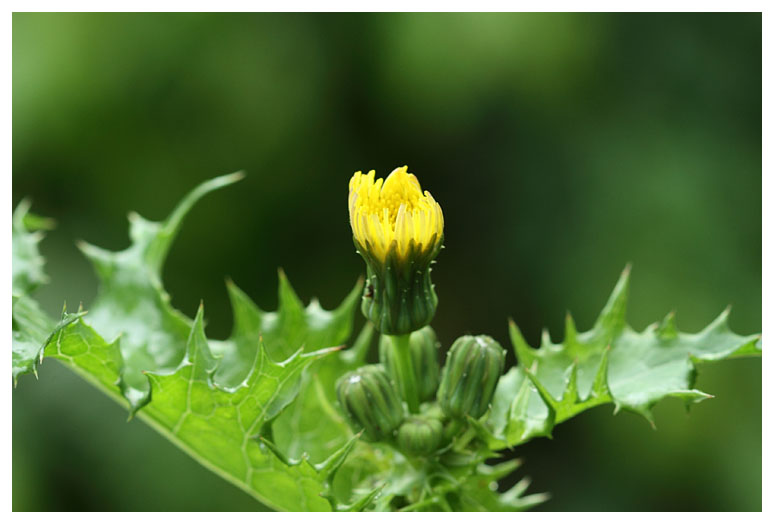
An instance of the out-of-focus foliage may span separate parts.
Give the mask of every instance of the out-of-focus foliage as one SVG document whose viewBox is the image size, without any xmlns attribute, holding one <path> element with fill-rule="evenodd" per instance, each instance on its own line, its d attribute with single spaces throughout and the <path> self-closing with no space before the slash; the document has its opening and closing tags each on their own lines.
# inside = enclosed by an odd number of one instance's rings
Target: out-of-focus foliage
<svg viewBox="0 0 775 525">
<path fill-rule="evenodd" d="M 742 334 L 761 329 L 761 16 L 757 14 L 269 15 L 14 14 L 13 147 L 14 202 L 30 195 L 39 213 L 57 218 L 60 227 L 42 248 L 53 282 L 36 297 L 53 317 L 67 304 L 92 303 L 97 283 L 72 243 L 77 238 L 115 250 L 127 246 L 120 214 L 131 209 L 155 219 L 186 189 L 215 173 L 246 169 L 251 175 L 236 194 L 211 196 L 217 214 L 194 210 L 163 275 L 174 306 L 192 318 L 202 298 L 208 306 L 208 334 L 224 339 L 230 331 L 229 301 L 220 276 L 229 275 L 263 306 L 273 307 L 275 267 L 282 265 L 303 298 L 317 292 L 328 307 L 363 269 L 351 243 L 346 214 L 346 181 L 355 169 L 387 170 L 406 162 L 446 209 L 446 246 L 433 273 L 441 303 L 434 327 L 445 347 L 463 330 L 508 339 L 504 321 L 491 314 L 511 315 L 534 347 L 544 326 L 560 334 L 564 311 L 569 308 L 580 326 L 592 324 L 611 277 L 629 260 L 637 271 L 629 319 L 637 330 L 674 307 L 686 330 L 696 331 L 730 302 L 735 306 L 732 328 Z M 519 448 L 537 489 L 554 495 L 541 509 L 750 510 L 761 509 L 761 366 L 753 360 L 700 366 L 699 387 L 719 397 L 694 407 L 688 419 L 679 402 L 656 407 L 657 433 L 627 414 L 611 419 L 607 408 L 596 409 L 559 427 L 553 441 L 535 440 Z M 14 391 L 14 509 L 138 509 L 235 509 L 257 508 L 251 499 L 205 471 L 137 421 L 122 425 L 126 413 L 52 363 L 39 369 L 46 382 Z M 123 472 L 126 492 L 111 491 L 114 472 Z M 147 465 L 128 460 L 134 452 L 148 458 Z M 65 402 L 77 394 L 81 406 Z"/>
</svg>

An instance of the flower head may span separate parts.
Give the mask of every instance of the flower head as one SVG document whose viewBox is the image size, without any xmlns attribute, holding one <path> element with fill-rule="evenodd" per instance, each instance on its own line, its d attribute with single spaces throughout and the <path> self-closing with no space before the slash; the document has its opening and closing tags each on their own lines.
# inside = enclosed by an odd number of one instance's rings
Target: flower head
<svg viewBox="0 0 775 525">
<path fill-rule="evenodd" d="M 438 300 L 430 278 L 430 266 L 442 247 L 444 220 L 440 206 L 427 191 L 423 192 L 417 178 L 404 167 L 395 169 L 386 179 L 374 180 L 375 172 L 356 172 L 349 182 L 349 214 L 355 245 L 367 264 L 367 280 L 362 301 L 362 310 L 365 316 L 372 321 L 381 333 L 393 335 L 407 334 L 428 325 L 434 316 Z"/>
<path fill-rule="evenodd" d="M 423 192 L 416 176 L 407 172 L 407 165 L 394 170 L 385 180 L 381 178 L 374 180 L 375 174 L 374 170 L 364 174 L 359 171 L 354 174 L 349 183 L 349 206 L 350 222 L 355 240 L 373 258 L 379 261 L 384 261 L 391 250 L 395 250 L 395 257 L 404 260 L 411 256 L 414 250 L 437 253 L 442 241 L 444 222 L 441 208 L 428 191 Z"/>
</svg>

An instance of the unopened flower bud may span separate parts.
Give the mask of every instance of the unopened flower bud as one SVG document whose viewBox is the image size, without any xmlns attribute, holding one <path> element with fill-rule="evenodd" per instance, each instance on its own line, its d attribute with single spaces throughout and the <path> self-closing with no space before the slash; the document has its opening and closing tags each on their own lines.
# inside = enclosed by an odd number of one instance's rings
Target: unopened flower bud
<svg viewBox="0 0 775 525">
<path fill-rule="evenodd" d="M 491 337 L 484 335 L 477 336 L 462 336 L 455 341 L 449 350 L 437 396 L 440 406 L 446 415 L 456 418 L 472 417 L 480 418 L 487 410 L 504 367 L 506 351 Z"/>
<path fill-rule="evenodd" d="M 363 430 L 365 439 L 372 441 L 377 441 L 392 437 L 393 433 L 402 422 L 404 414 L 401 402 L 388 376 L 381 365 L 367 365 L 345 375 L 338 380 L 336 387 L 339 403 L 351 426 L 357 432 Z"/>
<path fill-rule="evenodd" d="M 400 427 L 398 433 L 398 444 L 401 450 L 412 456 L 427 456 L 435 452 L 439 447 L 442 441 L 443 429 L 441 421 L 437 419 L 428 417 L 413 417 L 408 418 Z"/>
</svg>

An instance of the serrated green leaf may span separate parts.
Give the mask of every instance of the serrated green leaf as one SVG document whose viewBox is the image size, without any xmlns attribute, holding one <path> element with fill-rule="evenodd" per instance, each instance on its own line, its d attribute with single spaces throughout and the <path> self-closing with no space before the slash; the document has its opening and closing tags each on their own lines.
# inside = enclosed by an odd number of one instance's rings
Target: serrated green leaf
<svg viewBox="0 0 775 525">
<path fill-rule="evenodd" d="M 378 498 L 380 493 L 384 489 L 384 485 L 375 488 L 365 494 L 351 504 L 347 505 L 340 505 L 336 510 L 343 512 L 359 512 L 364 510 L 374 502 L 374 500 Z"/>
<path fill-rule="evenodd" d="M 12 216 L 12 292 L 14 296 L 20 296 L 28 294 L 38 286 L 47 282 L 48 278 L 44 271 L 44 261 L 39 251 L 38 245 L 43 238 L 42 229 L 50 229 L 52 221 L 29 214 L 31 202 L 25 199 L 18 204 Z"/>
<path fill-rule="evenodd" d="M 305 452 L 314 461 L 320 461 L 331 454 L 352 436 L 352 431 L 338 409 L 334 387 L 337 379 L 346 372 L 358 368 L 357 360 L 352 357 L 365 345 L 371 343 L 372 327 L 367 325 L 353 348 L 345 352 L 340 352 L 308 367 L 297 401 L 274 422 L 273 429 L 278 443 L 284 443 L 284 449 L 290 456 L 297 456 Z M 357 303 L 358 296 L 351 292 L 343 303 L 353 309 Z M 354 290 L 360 294 L 360 281 Z M 352 317 L 352 310 L 345 314 Z M 308 417 L 314 413 L 317 417 Z M 351 301 L 354 296 L 357 301 Z"/>
<path fill-rule="evenodd" d="M 261 334 L 270 357 L 276 361 L 285 359 L 302 346 L 313 349 L 344 344 L 352 332 L 353 316 L 362 285 L 360 280 L 339 307 L 332 311 L 324 310 L 314 298 L 305 309 L 283 272 L 279 271 L 279 312 L 267 312 L 262 310 L 241 290 L 232 281 L 226 282 L 234 317 L 234 324 L 230 338 L 220 346 L 224 362 L 229 363 L 219 375 L 219 381 L 223 384 L 237 385 L 247 375 L 255 353 L 255 343 Z"/>
<path fill-rule="evenodd" d="M 43 237 L 41 232 L 34 230 L 51 229 L 53 221 L 29 213 L 30 203 L 27 199 L 19 203 L 12 218 L 12 376 L 15 384 L 21 374 L 32 373 L 37 374 L 37 367 L 43 356 L 43 352 L 48 342 L 65 327 L 78 319 L 82 314 L 69 314 L 63 311 L 61 318 L 58 322 L 50 318 L 28 294 L 48 280 L 44 270 L 44 261 L 37 246 Z"/>
<path fill-rule="evenodd" d="M 186 214 L 200 198 L 217 189 L 240 180 L 243 176 L 238 173 L 209 180 L 192 190 L 163 222 L 148 221 L 134 212 L 129 215 L 131 244 L 127 249 L 117 252 L 108 251 L 83 242 L 78 247 L 91 261 L 100 280 L 99 292 L 89 312 L 89 324 L 108 341 L 121 337 L 122 370 L 120 386 L 133 414 L 150 400 L 150 386 L 144 371 L 164 372 L 174 370 L 184 357 L 191 320 L 173 308 L 161 282 L 161 271 L 166 256 Z"/>
<path fill-rule="evenodd" d="M 297 352 L 282 363 L 274 363 L 262 345 L 257 351 L 251 371 L 241 387 L 224 389 L 212 380 L 218 363 L 211 353 L 204 331 L 203 310 L 200 306 L 187 344 L 186 358 L 177 370 L 170 374 L 148 373 L 152 387 L 152 401 L 142 410 L 145 415 L 164 427 L 182 444 L 210 467 L 226 473 L 245 488 L 255 493 L 276 508 L 299 510 L 299 502 L 306 502 L 310 510 L 326 510 L 329 504 L 319 496 L 323 489 L 316 476 L 304 466 L 284 465 L 273 456 L 262 451 L 257 439 L 265 425 L 279 414 L 295 397 L 298 391 L 302 371 L 309 363 L 326 355 L 330 351 L 321 351 L 305 354 Z M 266 486 L 270 484 L 295 488 L 282 494 Z M 272 499 L 266 497 L 267 491 Z"/>
<path fill-rule="evenodd" d="M 37 366 L 42 359 L 44 350 L 49 342 L 67 326 L 76 321 L 84 313 L 70 314 L 64 311 L 59 322 L 55 322 L 44 312 L 40 308 L 36 302 L 27 296 L 14 296 L 12 306 L 13 325 L 12 330 L 12 375 L 15 383 L 19 376 L 31 372 L 37 375 Z"/>
<path fill-rule="evenodd" d="M 173 308 L 160 280 L 164 259 L 185 215 L 198 199 L 215 189 L 237 181 L 239 174 L 210 180 L 190 192 L 164 222 L 153 222 L 130 213 L 130 248 L 114 253 L 82 242 L 80 247 L 92 262 L 100 280 L 99 294 L 85 319 L 73 322 L 85 313 L 65 317 L 67 327 L 46 319 L 26 297 L 15 297 L 15 329 L 19 317 L 20 339 L 46 336 L 45 355 L 55 357 L 114 398 L 127 405 L 129 409 L 203 464 L 277 510 L 331 510 L 335 504 L 328 491 L 331 477 L 349 451 L 328 447 L 334 456 L 322 455 L 320 470 L 306 459 L 296 464 L 285 464 L 260 441 L 258 436 L 271 437 L 277 419 L 299 394 L 304 370 L 314 362 L 324 363 L 335 346 L 349 339 L 360 289 L 360 281 L 339 308 L 327 312 L 315 301 L 305 308 L 281 272 L 278 312 L 263 312 L 231 282 L 228 286 L 235 317 L 234 331 L 228 341 L 208 341 L 204 328 L 204 310 L 201 306 L 194 321 Z M 351 435 L 348 429 L 340 429 L 335 441 L 342 445 Z M 18 356 L 14 345 L 14 374 L 22 357 L 28 360 L 34 352 Z M 291 436 L 283 446 L 294 448 L 295 436 Z M 25 265 L 35 265 L 39 260 L 28 256 Z M 19 275 L 34 275 L 23 267 Z M 335 375 L 339 363 L 329 372 Z"/>
<path fill-rule="evenodd" d="M 279 312 L 263 312 L 233 283 L 227 284 L 235 318 L 234 327 L 223 353 L 223 360 L 230 363 L 233 376 L 228 378 L 228 384 L 234 384 L 245 372 L 245 357 L 256 353 L 249 346 L 261 333 L 269 356 L 286 356 L 290 340 L 311 349 L 327 346 L 341 345 L 349 337 L 362 286 L 362 280 L 358 281 L 339 307 L 331 311 L 324 310 L 315 299 L 305 309 L 284 274 L 279 272 Z M 353 351 L 339 353 L 312 365 L 305 375 L 297 401 L 273 423 L 272 428 L 276 442 L 280 444 L 283 453 L 290 457 L 298 457 L 304 452 L 314 461 L 322 461 L 352 436 L 349 427 L 333 405 L 335 398 L 333 386 L 339 376 L 356 366 L 352 362 Z M 305 414 L 317 414 L 316 418 L 304 417 Z"/>
<path fill-rule="evenodd" d="M 381 485 L 381 495 L 377 496 L 376 510 L 422 511 L 518 511 L 525 510 L 546 500 L 549 495 L 543 494 L 523 495 L 531 481 L 527 477 L 505 492 L 498 492 L 498 481 L 516 470 L 522 463 L 518 460 L 511 460 L 492 466 L 483 463 L 484 460 L 498 455 L 485 450 L 472 453 L 458 453 L 444 457 L 445 466 L 437 462 L 430 471 L 424 472 L 412 469 L 403 461 L 394 461 L 389 483 Z M 413 493 L 415 502 L 404 506 L 396 505 L 396 501 L 404 500 Z"/>
<path fill-rule="evenodd" d="M 628 267 L 624 271 L 606 305 L 590 331 L 578 333 L 570 314 L 566 319 L 566 339 L 561 343 L 553 344 L 545 331 L 539 349 L 529 347 L 514 322 L 510 323 L 510 333 L 519 368 L 511 369 L 499 382 L 488 421 L 477 429 L 482 437 L 494 449 L 517 445 L 537 436 L 550 435 L 552 427 L 589 408 L 606 403 L 615 403 L 616 410 L 625 409 L 641 414 L 652 424 L 651 406 L 667 397 L 678 397 L 688 403 L 699 402 L 712 396 L 695 389 L 696 363 L 750 355 L 761 355 L 760 335 L 742 336 L 733 333 L 728 326 L 728 309 L 702 331 L 695 334 L 682 333 L 677 328 L 674 313 L 670 313 L 660 324 L 654 324 L 639 334 L 627 325 L 625 316 L 630 272 Z"/>
<path fill-rule="evenodd" d="M 122 360 L 120 350 L 120 338 L 108 343 L 91 327 L 80 318 L 78 321 L 58 332 L 46 347 L 45 356 L 57 358 L 69 366 L 88 381 L 96 385 L 121 402 L 120 373 L 122 366 Z"/>
<path fill-rule="evenodd" d="M 491 512 L 511 512 L 527 510 L 549 499 L 549 494 L 540 494 L 523 495 L 531 483 L 529 478 L 524 478 L 507 490 L 502 492 L 498 491 L 497 481 L 502 476 L 498 475 L 494 476 L 490 473 L 490 467 L 481 464 L 480 470 L 477 474 L 468 478 L 457 494 L 459 496 L 453 500 L 452 510 L 467 512 L 478 511 Z"/>
</svg>

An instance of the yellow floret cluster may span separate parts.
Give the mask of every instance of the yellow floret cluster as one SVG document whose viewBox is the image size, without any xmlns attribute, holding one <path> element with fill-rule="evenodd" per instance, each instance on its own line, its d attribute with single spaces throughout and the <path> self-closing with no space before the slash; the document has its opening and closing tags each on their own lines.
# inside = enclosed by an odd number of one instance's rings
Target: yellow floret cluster
<svg viewBox="0 0 775 525">
<path fill-rule="evenodd" d="M 381 261 L 385 260 L 395 240 L 396 246 L 396 257 L 405 258 L 409 255 L 412 239 L 416 249 L 421 248 L 422 252 L 436 249 L 442 240 L 444 221 L 441 208 L 428 191 L 423 192 L 416 176 L 407 172 L 407 165 L 394 170 L 386 179 L 379 178 L 375 181 L 375 170 L 370 171 L 366 174 L 357 171 L 350 180 L 349 189 L 349 211 L 351 228 L 358 244 L 369 250 L 371 256 Z"/>
</svg>

